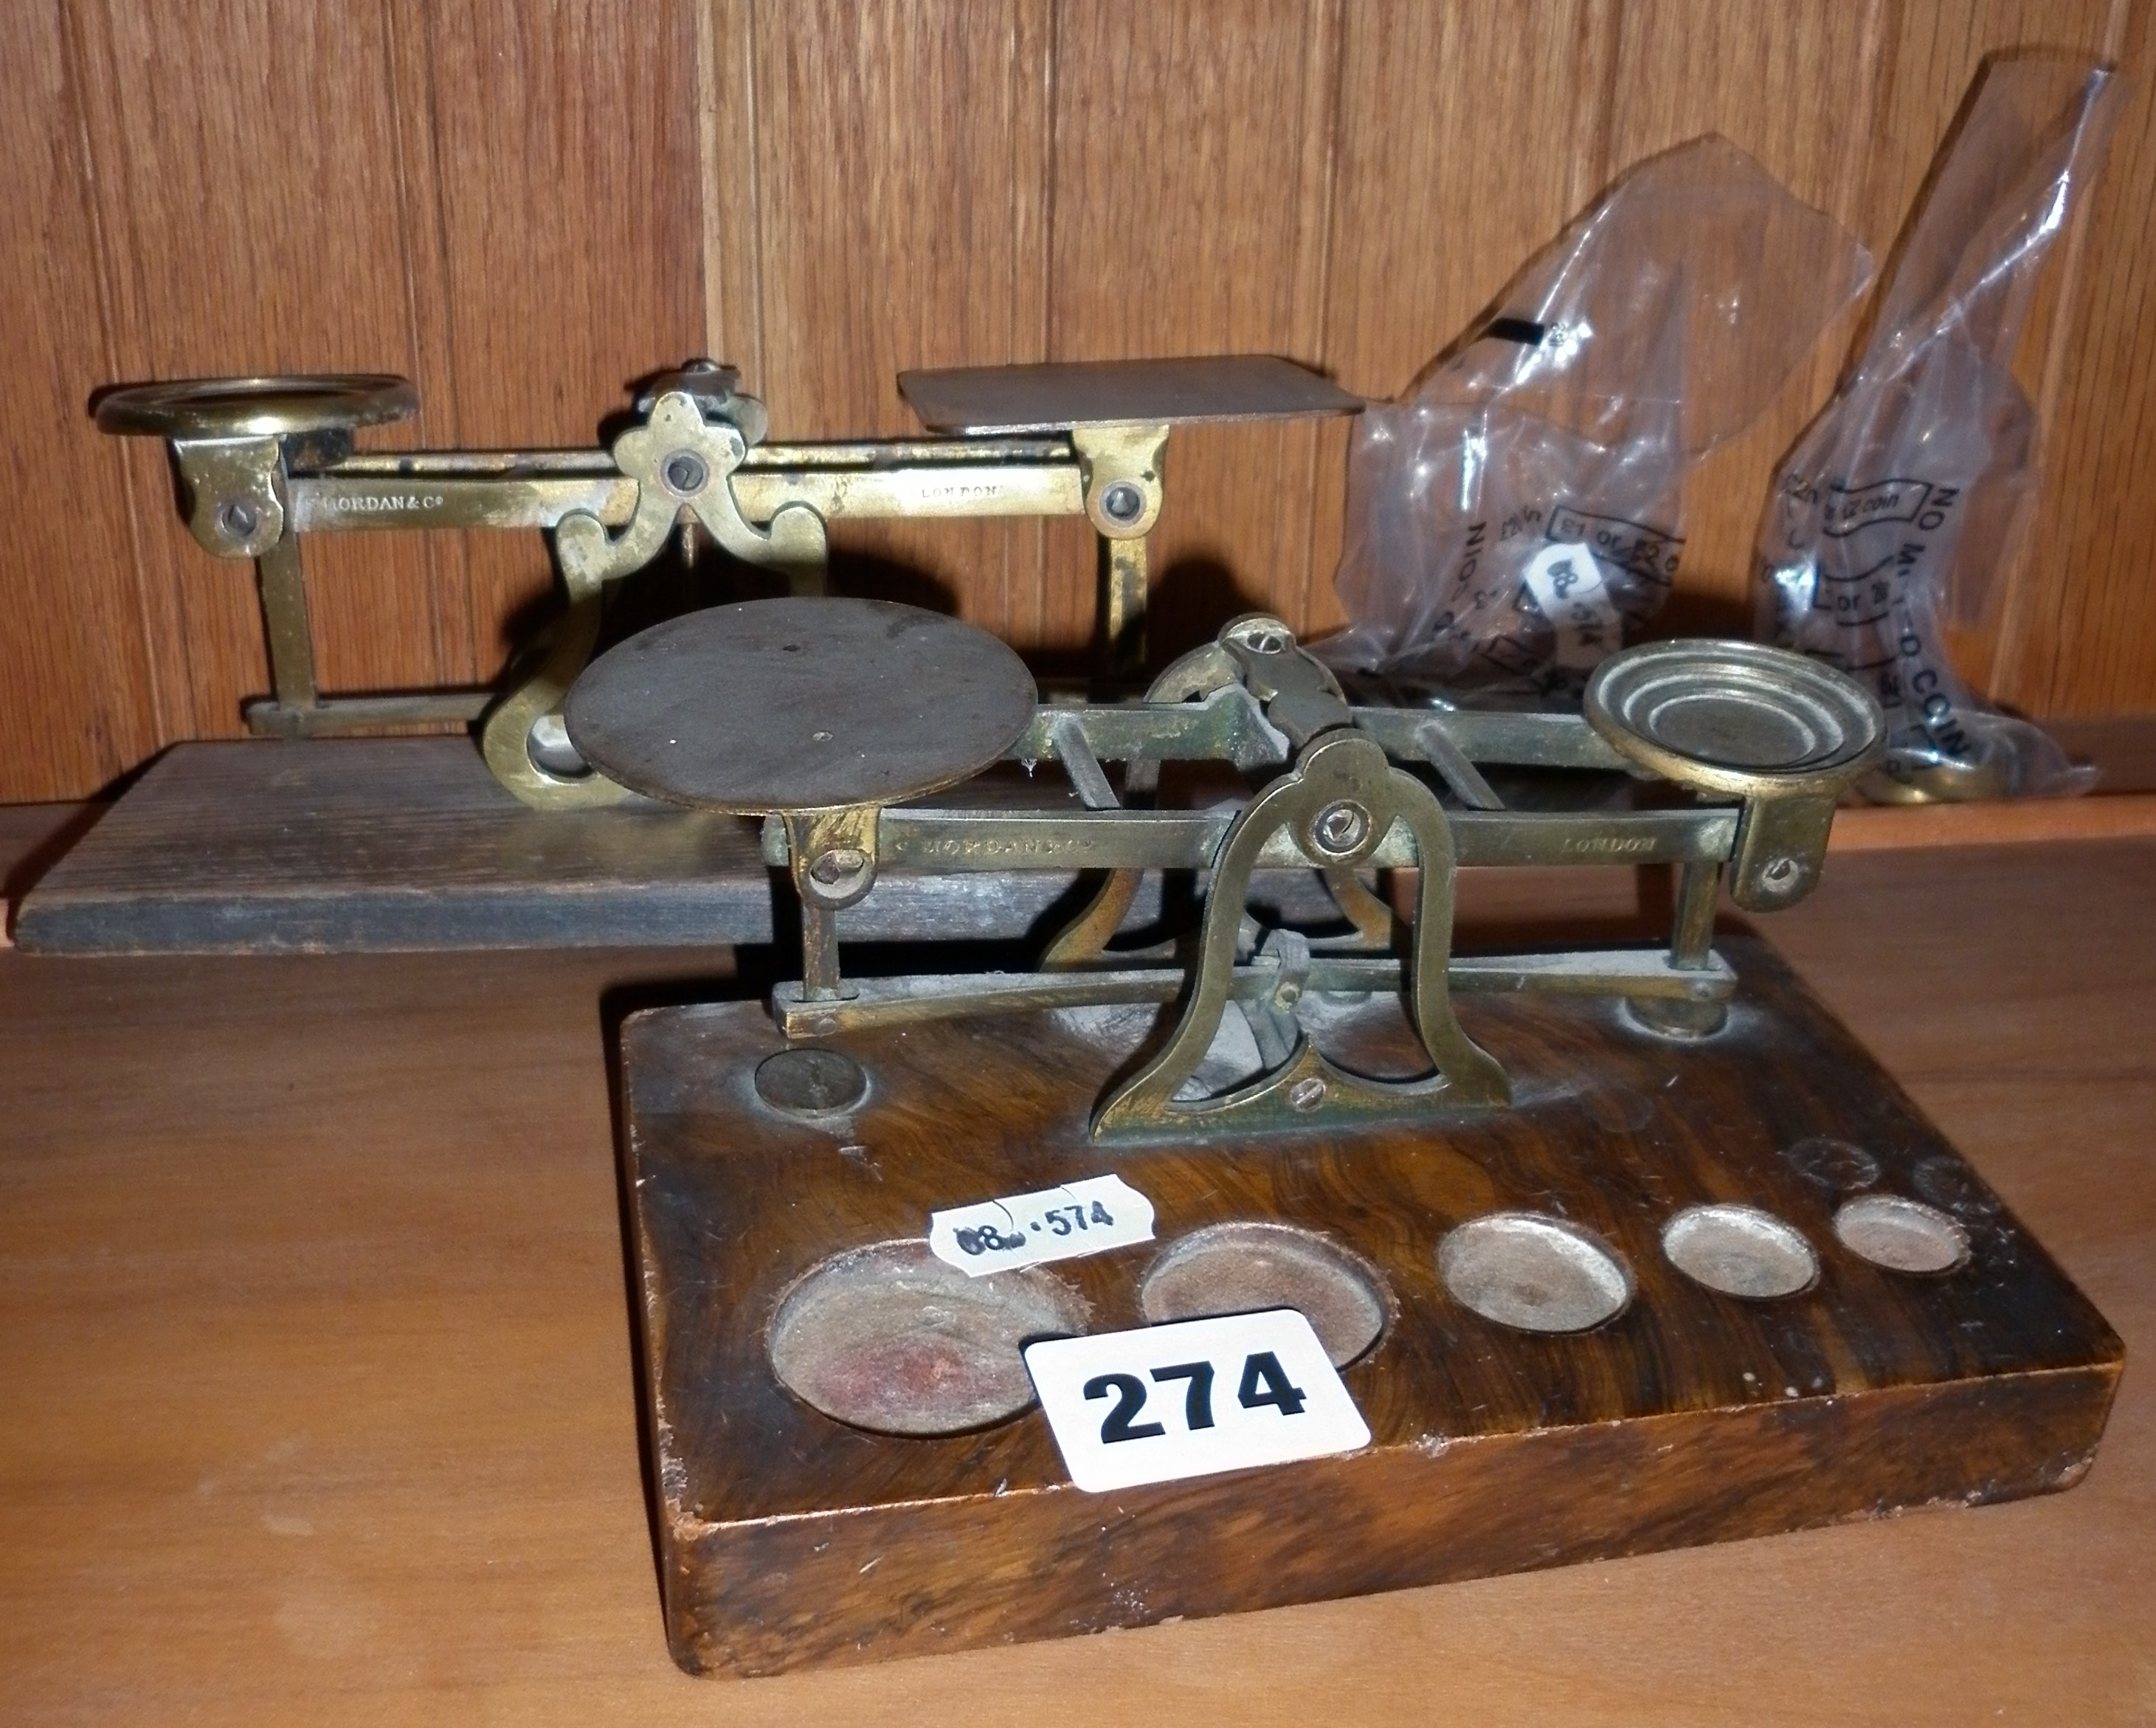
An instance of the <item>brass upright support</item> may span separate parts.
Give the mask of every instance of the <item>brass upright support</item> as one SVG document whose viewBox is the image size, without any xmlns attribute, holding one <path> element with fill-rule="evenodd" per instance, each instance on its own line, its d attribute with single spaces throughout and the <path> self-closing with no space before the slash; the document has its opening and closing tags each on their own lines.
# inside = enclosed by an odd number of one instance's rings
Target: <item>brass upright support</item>
<svg viewBox="0 0 2156 1728">
<path fill-rule="evenodd" d="M 1112 677 L 1128 678 L 1143 668 L 1146 653 L 1144 622 L 1148 595 L 1148 557 L 1146 537 L 1157 520 L 1162 504 L 1163 455 L 1170 426 L 1158 424 L 1077 425 L 1070 433 L 1079 459 L 1086 514 L 1102 541 L 1102 591 L 1101 604 L 1102 668 Z"/>
<path fill-rule="evenodd" d="M 1127 679 L 1141 673 L 1144 665 L 1147 651 L 1145 618 L 1148 597 L 1149 569 L 1147 540 L 1142 538 L 1101 541 L 1105 592 L 1101 597 L 1106 671 L 1111 679 Z"/>
<path fill-rule="evenodd" d="M 299 536 L 288 531 L 266 549 L 255 560 L 275 699 L 280 710 L 304 711 L 315 709 L 318 700 L 309 608 Z"/>
<path fill-rule="evenodd" d="M 1671 954 L 1672 964 L 1680 970 L 1699 970 L 1709 965 L 1721 867 L 1716 863 L 1692 862 L 1677 866 Z"/>
<path fill-rule="evenodd" d="M 1681 972 L 1700 972 L 1715 965 L 1712 943 L 1722 866 L 1713 862 L 1687 862 L 1676 866 L 1671 955 L 1671 968 Z M 1703 1038 L 1719 1031 L 1727 1022 L 1727 1008 L 1722 1001 L 1671 997 L 1627 998 L 1627 1009 L 1636 1020 L 1653 1030 L 1674 1038 Z"/>
<path fill-rule="evenodd" d="M 874 805 L 788 812 L 783 817 L 789 851 L 790 872 L 800 905 L 803 972 L 798 997 L 804 1002 L 836 1002 L 849 993 L 842 981 L 836 927 L 836 913 L 866 896 L 876 877 L 879 811 Z"/>
<path fill-rule="evenodd" d="M 1322 1109 L 1325 1121 L 1393 1120 L 1431 1108 L 1501 1106 L 1510 1095 L 1502 1069 L 1458 1025 L 1449 990 L 1455 854 L 1448 823 L 1435 797 L 1419 781 L 1391 766 L 1381 747 L 1349 729 L 1322 734 L 1303 751 L 1293 772 L 1265 790 L 1235 818 L 1215 859 L 1188 997 L 1168 1043 L 1100 1105 L 1091 1128 L 1095 1141 L 1285 1127 L 1308 1121 Z M 1352 870 L 1397 822 L 1412 837 L 1420 869 L 1407 986 L 1410 1018 L 1436 1072 L 1422 1080 L 1380 1081 L 1353 1074 L 1331 1064 L 1298 1033 L 1288 1059 L 1224 1098 L 1183 1101 L 1177 1095 L 1207 1054 L 1229 1002 L 1250 876 L 1269 835 L 1284 827 L 1325 861 Z"/>
</svg>

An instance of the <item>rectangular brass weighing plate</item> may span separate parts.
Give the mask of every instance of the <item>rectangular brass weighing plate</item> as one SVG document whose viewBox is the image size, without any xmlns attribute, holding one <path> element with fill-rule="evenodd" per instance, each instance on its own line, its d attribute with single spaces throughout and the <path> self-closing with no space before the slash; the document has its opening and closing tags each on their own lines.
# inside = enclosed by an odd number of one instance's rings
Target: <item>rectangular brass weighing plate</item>
<svg viewBox="0 0 2156 1728">
<path fill-rule="evenodd" d="M 748 1075 L 781 1043 L 756 1003 L 652 1010 L 624 1023 L 624 1175 L 633 1218 L 668 1637 L 689 1669 L 745 1675 L 1250 1609 L 1787 1531 L 1933 1503 L 2000 1500 L 2068 1486 L 2087 1467 L 2123 1361 L 2110 1327 L 1893 1082 L 1763 943 L 1739 936 L 1722 946 L 1743 979 L 1729 1030 L 1690 1046 L 1630 1031 L 1608 1000 L 1471 997 L 1462 1020 L 1515 1077 L 1516 1109 L 1382 1128 L 1107 1153 L 1086 1141 L 1085 1118 L 1118 1057 L 1048 1014 L 957 1022 L 838 1040 L 869 1072 L 869 1098 L 852 1115 L 813 1126 L 759 1104 Z M 1383 1336 L 1343 1377 L 1374 1435 L 1358 1454 L 1094 1496 L 1072 1488 L 1038 1410 L 960 1437 L 875 1435 L 822 1416 L 777 1382 L 766 1346 L 773 1308 L 793 1279 L 841 1250 L 925 1233 L 931 1211 L 1115 1171 L 1157 1207 L 1156 1243 L 1049 1268 L 1082 1296 L 1096 1331 L 1139 1325 L 1137 1283 L 1155 1253 L 1201 1226 L 1251 1219 L 1318 1231 L 1375 1266 L 1396 1309 Z M 1518 1208 L 1592 1230 L 1628 1265 L 1636 1289 L 1621 1315 L 1584 1334 L 1540 1336 L 1487 1321 L 1450 1295 L 1436 1270 L 1440 1240 L 1466 1220 Z M 1664 1225 L 1689 1205 L 1737 1202 L 1766 1208 L 1807 1238 L 1822 1269 L 1808 1291 L 1768 1302 L 1720 1295 L 1678 1273 L 1659 1245 Z M 1926 1201 L 1967 1233 L 1967 1264 L 1936 1276 L 1882 1270 L 1836 1239 L 1836 1208 L 1867 1193 Z"/>
<path fill-rule="evenodd" d="M 1054 431 L 1091 423 L 1154 424 L 1339 415 L 1360 412 L 1364 402 L 1302 366 L 1271 356 L 1236 356 L 1206 358 L 1045 364 L 909 371 L 898 375 L 898 388 L 926 428 L 937 433 L 976 434 Z"/>
</svg>

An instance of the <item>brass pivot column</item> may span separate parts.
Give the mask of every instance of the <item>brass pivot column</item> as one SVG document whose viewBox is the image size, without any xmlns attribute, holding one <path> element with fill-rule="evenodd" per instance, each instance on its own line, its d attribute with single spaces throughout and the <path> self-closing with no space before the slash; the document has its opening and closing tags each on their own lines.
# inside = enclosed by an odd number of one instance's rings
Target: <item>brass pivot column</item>
<svg viewBox="0 0 2156 1728">
<path fill-rule="evenodd" d="M 1101 538 L 1102 588 L 1098 613 L 1101 621 L 1103 665 L 1111 678 L 1127 678 L 1141 673 L 1146 659 L 1145 615 L 1148 596 L 1149 567 L 1147 536 L 1158 519 L 1162 502 L 1163 455 L 1170 428 L 1166 425 L 1078 425 L 1070 433 L 1080 460 L 1086 515 Z"/>
<path fill-rule="evenodd" d="M 313 732 L 321 709 L 299 534 L 290 519 L 291 472 L 348 457 L 354 430 L 410 417 L 418 409 L 417 394 L 408 382 L 389 376 L 360 375 L 186 381 L 116 390 L 99 400 L 96 423 L 107 433 L 167 438 L 186 499 L 188 526 L 198 543 L 214 556 L 254 559 L 273 691 L 271 701 L 249 705 L 246 721 L 255 733 L 294 738 Z M 387 699 L 371 722 L 435 719 L 469 720 L 475 711 L 468 700 L 437 713 L 424 698 Z"/>
<path fill-rule="evenodd" d="M 1433 793 L 1414 777 L 1392 766 L 1383 747 L 1355 729 L 1354 714 L 1327 670 L 1298 649 L 1284 623 L 1266 615 L 1249 615 L 1227 626 L 1219 644 L 1241 667 L 1243 685 L 1264 704 L 1266 717 L 1299 751 L 1293 770 L 1261 791 L 1229 826 L 1214 861 L 1188 997 L 1173 1034 L 1156 1056 L 1101 1105 L 1091 1126 L 1095 1140 L 1111 1141 L 1185 1132 L 1285 1127 L 1323 1115 L 1327 1121 L 1392 1119 L 1413 1108 L 1500 1106 L 1509 1096 L 1502 1069 L 1459 1026 L 1449 987 L 1455 849 L 1448 821 Z M 1250 877 L 1268 841 L 1283 831 L 1324 869 L 1350 872 L 1369 859 L 1397 825 L 1410 838 L 1419 868 L 1413 943 L 1406 979 L 1409 1018 L 1435 1072 L 1423 1079 L 1385 1082 L 1347 1072 L 1322 1056 L 1284 1013 L 1301 986 L 1290 970 L 1270 1024 L 1292 1042 L 1264 1075 L 1222 1098 L 1185 1100 L 1178 1095 L 1209 1049 L 1230 996 Z"/>
<path fill-rule="evenodd" d="M 1604 662 L 1588 682 L 1584 706 L 1585 720 L 1619 754 L 1638 767 L 1697 793 L 1743 799 L 1729 863 L 1729 887 L 1734 904 L 1748 911 L 1776 910 L 1804 898 L 1818 881 L 1836 802 L 1845 788 L 1874 764 L 1884 749 L 1885 720 L 1877 703 L 1861 686 L 1815 661 L 1758 644 L 1734 642 L 1673 641 L 1640 646 Z M 1720 864 L 1692 860 L 1680 869 L 1671 957 L 1673 969 L 1690 972 L 1707 967 Z M 1640 1024 L 1673 1038 L 1700 1038 L 1721 1029 L 1727 1010 L 1717 1002 L 1634 998 L 1628 1008 Z"/>
</svg>

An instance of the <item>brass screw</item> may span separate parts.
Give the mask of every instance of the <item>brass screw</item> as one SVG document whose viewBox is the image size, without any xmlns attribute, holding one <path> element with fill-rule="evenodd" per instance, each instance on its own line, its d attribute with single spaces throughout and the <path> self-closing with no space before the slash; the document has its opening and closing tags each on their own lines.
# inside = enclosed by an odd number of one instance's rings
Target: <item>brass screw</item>
<svg viewBox="0 0 2156 1728">
<path fill-rule="evenodd" d="M 1101 505 L 1104 513 L 1118 523 L 1127 524 L 1137 520 L 1142 513 L 1145 506 L 1144 493 L 1137 485 L 1127 481 L 1118 481 L 1110 485 L 1102 495 Z"/>
<path fill-rule="evenodd" d="M 823 886 L 833 886 L 846 878 L 857 874 L 867 865 L 866 854 L 858 849 L 842 847 L 826 851 L 814 860 L 809 869 L 810 877 Z"/>
<path fill-rule="evenodd" d="M 1368 832 L 1369 819 L 1367 811 L 1360 804 L 1350 800 L 1340 800 L 1322 810 L 1314 825 L 1314 834 L 1322 849 L 1334 854 L 1345 854 L 1352 851 L 1362 842 Z"/>
</svg>

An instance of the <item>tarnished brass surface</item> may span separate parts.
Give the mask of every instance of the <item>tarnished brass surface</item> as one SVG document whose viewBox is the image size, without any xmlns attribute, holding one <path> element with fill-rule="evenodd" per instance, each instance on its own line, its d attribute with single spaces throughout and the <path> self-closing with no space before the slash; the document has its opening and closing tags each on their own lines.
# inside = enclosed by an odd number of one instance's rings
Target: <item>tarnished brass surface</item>
<svg viewBox="0 0 2156 1728">
<path fill-rule="evenodd" d="M 495 778 L 526 803 L 539 808 L 593 808 L 613 806 L 629 796 L 629 789 L 588 765 L 564 772 L 542 761 L 533 747 L 535 730 L 548 717 L 557 717 L 569 690 L 589 659 L 601 625 L 602 597 L 592 593 L 571 603 L 536 647 L 538 664 L 517 676 L 510 690 L 487 713 L 480 731 L 481 747 Z"/>
<path fill-rule="evenodd" d="M 898 388 L 924 425 L 942 432 L 982 433 L 1067 429 L 1085 425 L 1135 425 L 1346 414 L 1361 411 L 1363 401 L 1299 364 L 1272 356 L 1246 355 L 1127 361 L 1083 361 L 914 371 L 900 374 Z"/>
<path fill-rule="evenodd" d="M 1104 564 L 1101 615 L 1110 671 L 1126 675 L 1144 664 L 1143 620 L 1148 584 L 1148 557 L 1145 537 L 1158 518 L 1163 493 L 1163 459 L 1170 428 L 1164 424 L 1075 426 L 1070 435 L 1079 459 L 1085 512 L 1101 539 Z"/>
<path fill-rule="evenodd" d="M 1178 967 L 1079 969 L 1051 972 L 982 972 L 853 980 L 843 1001 L 808 1000 L 796 987 L 784 986 L 773 994 L 773 1010 L 779 1029 L 790 1038 L 829 1038 L 863 1028 L 926 1023 L 982 1013 L 1177 1002 L 1188 988 L 1188 974 Z M 1446 969 L 1446 987 L 1455 994 L 1621 995 L 1631 1001 L 1726 1004 L 1735 987 L 1735 974 L 1717 955 L 1706 968 L 1690 972 L 1674 967 L 1666 951 L 1617 950 L 1510 956 L 1452 956 Z M 1397 955 L 1312 954 L 1299 984 L 1303 991 L 1344 994 L 1394 993 L 1401 988 L 1404 968 Z M 1264 1002 L 1277 997 L 1286 970 L 1276 954 L 1260 954 L 1233 967 L 1224 993 L 1235 1002 Z"/>
<path fill-rule="evenodd" d="M 1142 664 L 1148 567 L 1147 537 L 1162 507 L 1162 454 L 1170 423 L 1180 420 L 1348 413 L 1361 404 L 1294 363 L 1267 357 L 1048 368 L 1067 405 L 1111 409 L 1054 420 L 1048 436 L 978 436 L 767 446 L 764 404 L 742 392 L 737 373 L 709 361 L 694 360 L 645 379 L 634 397 L 639 420 L 603 451 L 353 453 L 353 433 L 414 413 L 418 398 L 402 378 L 372 375 L 209 379 L 129 386 L 105 392 L 95 408 L 101 429 L 121 434 L 163 437 L 172 445 L 191 532 L 213 556 L 256 559 L 272 668 L 273 698 L 249 706 L 249 726 L 259 734 L 297 737 L 359 731 L 412 720 L 468 721 L 484 710 L 485 759 L 519 799 L 544 809 L 616 802 L 623 794 L 575 761 L 558 739 L 558 703 L 599 636 L 597 615 L 578 611 L 624 577 L 648 566 L 678 533 L 685 557 L 703 543 L 785 575 L 796 594 L 822 592 L 828 556 L 827 524 L 850 518 L 1086 515 L 1102 546 L 1102 590 L 1097 625 L 1101 665 L 1117 675 Z M 313 651 L 297 536 L 326 531 L 525 529 L 552 534 L 567 611 L 576 613 L 512 659 L 519 681 L 493 700 L 471 690 L 323 698 L 313 685 Z M 978 369 L 957 376 L 983 388 L 1006 369 L 1020 393 L 1040 389 L 1041 368 Z M 542 733 L 550 761 L 532 754 Z"/>
<path fill-rule="evenodd" d="M 1588 683 L 1584 709 L 1587 720 L 1619 753 L 1676 784 L 1745 800 L 1728 885 L 1733 901 L 1747 910 L 1767 910 L 1800 900 L 1815 885 L 1836 799 L 1876 762 L 1885 748 L 1885 719 L 1876 699 L 1856 682 L 1815 660 L 1759 644 L 1721 641 L 1681 641 L 1648 644 L 1604 661 Z"/>
<path fill-rule="evenodd" d="M 1166 1039 L 1097 1101 L 1091 1131 L 1101 1141 L 1235 1134 L 1502 1107 L 1507 1078 L 1459 1025 L 1455 991 L 1583 991 L 1620 999 L 1637 1033 L 1702 1038 L 1722 1027 L 1733 981 L 1712 944 L 1722 873 L 1738 905 L 1768 910 L 1800 900 L 1816 883 L 1836 796 L 1878 760 L 1884 720 L 1861 688 L 1804 658 L 1745 644 L 1666 643 L 1614 655 L 1590 680 L 1584 715 L 1358 708 L 1277 617 L 1248 614 L 1167 669 L 1138 704 L 1039 704 L 1030 675 L 1008 647 L 967 624 L 890 602 L 820 598 L 829 522 L 851 516 L 1083 515 L 1103 548 L 1099 631 L 1106 665 L 1126 672 L 1142 662 L 1148 536 L 1162 512 L 1168 433 L 1180 421 L 1353 411 L 1356 401 L 1289 362 L 1247 359 L 909 375 L 907 396 L 943 438 L 768 446 L 767 415 L 729 369 L 698 361 L 645 381 L 634 420 L 603 451 L 352 453 L 352 433 L 413 408 L 409 387 L 383 378 L 231 381 L 120 391 L 100 405 L 101 426 L 170 439 L 190 531 L 208 551 L 257 561 L 275 694 L 248 714 L 255 731 L 300 736 L 413 719 L 474 719 L 484 692 L 324 699 L 316 687 L 300 537 L 311 531 L 499 526 L 552 532 L 567 606 L 485 712 L 480 740 L 495 778 L 531 805 L 574 808 L 644 795 L 707 810 L 764 814 L 763 857 L 788 874 L 800 910 L 802 978 L 774 993 L 773 1013 L 793 1038 L 1000 1010 L 1180 1002 Z M 839 920 L 894 873 L 1102 871 L 1093 901 L 1046 945 L 1039 972 L 850 980 L 840 967 Z M 1666 951 L 1461 959 L 1451 954 L 1455 871 L 1504 864 L 1674 864 L 1676 910 Z M 788 577 L 794 597 L 714 608 L 645 630 L 589 667 L 608 591 L 679 536 Z M 1382 1080 L 1338 1066 L 1305 1036 L 1292 1010 L 1306 991 L 1399 993 L 1426 1071 Z M 1630 772 L 1691 798 L 1624 808 L 1508 808 L 1485 768 Z M 1314 870 L 1341 912 L 1345 933 L 1261 928 L 1249 903 L 1257 871 Z M 1202 899 L 1195 931 L 1116 949 L 1147 870 L 1190 872 Z M 1070 790 L 1046 803 L 921 800 L 1000 759 L 1060 767 Z M 1230 1004 L 1246 1019 L 1262 1071 L 1219 1096 L 1198 1095 L 1199 1077 Z M 1245 777 L 1245 796 L 1199 808 L 1154 808 L 1166 763 Z M 1412 916 L 1387 900 L 1377 872 L 1413 869 Z"/>
<path fill-rule="evenodd" d="M 882 852 L 887 868 L 933 871 L 1051 869 L 1205 869 L 1210 868 L 1236 816 L 1225 812 L 948 810 L 906 806 L 886 812 Z M 1454 810 L 1445 813 L 1460 865 L 1563 864 L 1718 864 L 1728 856 L 1740 819 L 1737 809 L 1717 808 L 1596 813 Z M 1326 859 L 1309 854 L 1292 833 L 1268 838 L 1255 860 L 1256 868 L 1326 868 Z M 1410 835 L 1397 827 L 1383 834 L 1364 862 L 1376 868 L 1412 866 L 1418 861 Z M 766 857 L 774 865 L 786 863 L 783 833 L 767 824 Z"/>
<path fill-rule="evenodd" d="M 753 528 L 742 515 L 730 482 L 749 447 L 741 428 L 723 421 L 709 421 L 696 399 L 685 392 L 674 391 L 658 397 L 645 423 L 620 434 L 612 447 L 616 466 L 639 488 L 636 511 L 618 535 L 593 516 L 578 512 L 564 516 L 556 528 L 556 553 L 572 602 L 652 561 L 683 517 L 692 515 L 725 551 L 747 562 L 804 575 L 796 592 L 819 592 L 828 550 L 822 519 L 807 505 L 791 502 L 779 508 L 766 529 Z"/>
<path fill-rule="evenodd" d="M 990 633 L 919 608 L 857 598 L 789 598 L 714 607 L 653 627 L 607 652 L 578 681 L 564 710 L 570 736 L 589 762 L 649 797 L 701 808 L 743 814 L 891 803 L 957 783 L 1003 756 L 1034 715 L 1034 681 L 1018 655 Z"/>
<path fill-rule="evenodd" d="M 157 436 L 177 442 L 251 436 L 280 438 L 384 423 L 410 417 L 418 408 L 418 395 L 408 381 L 393 376 L 362 374 L 236 377 L 172 381 L 121 387 L 100 394 L 94 413 L 99 428 L 112 434 Z"/>
<path fill-rule="evenodd" d="M 1420 782 L 1390 766 L 1379 748 L 1348 730 L 1337 730 L 1314 741 L 1291 774 L 1266 789 L 1237 818 L 1214 871 L 1187 1007 L 1168 1045 L 1102 1103 L 1093 1119 L 1094 1136 L 1106 1140 L 1292 1126 L 1322 1110 L 1328 1121 L 1393 1117 L 1437 1105 L 1494 1106 L 1509 1097 L 1502 1069 L 1460 1029 L 1446 984 L 1452 931 L 1453 863 L 1450 830 L 1435 798 Z M 1223 1098 L 1182 1102 L 1177 1095 L 1209 1050 L 1226 1002 L 1251 874 L 1270 834 L 1292 830 L 1302 848 L 1343 867 L 1363 863 L 1396 822 L 1411 832 L 1420 865 L 1407 990 L 1410 1018 L 1436 1071 L 1426 1080 L 1381 1082 L 1338 1069 L 1303 1038 L 1270 1073 Z"/>
<path fill-rule="evenodd" d="M 996 730 L 1009 757 L 1064 766 L 1073 797 L 1051 808 L 901 802 L 932 777 L 915 761 L 927 745 L 984 759 L 995 741 L 967 720 L 968 676 L 908 669 L 900 639 L 866 602 L 765 602 L 660 628 L 613 652 L 588 689 L 591 713 L 620 709 L 626 741 L 603 741 L 572 696 L 571 723 L 588 755 L 659 796 L 718 808 L 765 811 L 764 858 L 789 873 L 801 905 L 803 977 L 773 993 L 773 1011 L 789 1038 L 832 1038 L 868 1027 L 983 1013 L 1181 1000 L 1167 1041 L 1098 1103 L 1091 1132 L 1102 1141 L 1233 1133 L 1502 1106 L 1509 1092 L 1498 1064 L 1464 1035 L 1450 1004 L 1455 989 L 1557 989 L 1621 997 L 1644 1031 L 1709 1037 L 1725 1019 L 1729 975 L 1711 946 L 1717 882 L 1765 802 L 1799 799 L 1874 747 L 1865 709 L 1830 683 L 1809 692 L 1809 708 L 1851 716 L 1794 770 L 1773 734 L 1731 745 L 1622 700 L 1674 665 L 1673 699 L 1757 720 L 1758 689 L 1792 675 L 1774 650 L 1745 663 L 1746 682 L 1701 672 L 1698 655 L 1624 654 L 1603 687 L 1620 702 L 1600 738 L 1580 719 L 1423 714 L 1406 724 L 1356 709 L 1276 617 L 1252 613 L 1171 668 L 1140 705 L 1054 705 L 1007 715 Z M 1093 903 L 1046 946 L 1040 972 L 842 982 L 835 914 L 864 899 L 883 874 L 1077 869 L 1108 873 Z M 1450 954 L 1454 873 L 1462 864 L 1650 862 L 1679 865 L 1676 914 L 1666 952 L 1456 961 Z M 1734 803 L 1579 812 L 1507 809 L 1476 765 L 1477 756 L 1599 765 L 1651 752 L 1674 780 L 1718 793 L 1717 775 L 1768 777 Z M 1378 1079 L 1342 1068 L 1309 1043 L 1290 1010 L 1309 989 L 1399 992 L 1429 1069 L 1419 1077 Z M 1194 946 L 1111 950 L 1145 869 L 1192 871 L 1206 884 Z M 1261 931 L 1247 915 L 1253 874 L 1281 866 L 1319 871 L 1352 928 L 1345 937 Z M 1147 808 L 1163 761 L 1230 764 L 1265 780 L 1247 802 L 1196 811 Z M 1191 1095 L 1229 1002 L 1243 1003 L 1263 1071 L 1222 1096 Z M 1362 874 L 1386 865 L 1414 868 L 1414 914 L 1401 928 Z M 794 761 L 802 727 L 861 760 L 833 780 Z M 892 680 L 925 693 L 906 711 L 838 737 Z M 1006 649 L 968 627 L 937 620 L 955 665 Z M 1794 899 L 1815 882 L 1825 838 L 1783 828 L 1778 843 L 1803 847 Z M 684 649 L 655 683 L 611 672 L 672 641 Z M 630 755 L 656 751 L 665 773 L 628 772 Z M 767 642 L 745 623 L 784 618 L 788 628 Z M 1120 793 L 1105 765 L 1126 765 Z"/>
</svg>

